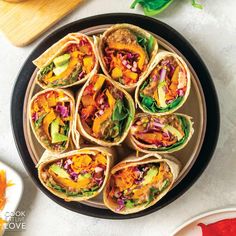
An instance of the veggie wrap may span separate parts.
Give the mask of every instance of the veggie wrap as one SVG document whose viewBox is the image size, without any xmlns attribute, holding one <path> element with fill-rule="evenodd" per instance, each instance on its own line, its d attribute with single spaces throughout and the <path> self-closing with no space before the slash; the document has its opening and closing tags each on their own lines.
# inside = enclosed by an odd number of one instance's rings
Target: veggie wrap
<svg viewBox="0 0 236 236">
<path fill-rule="evenodd" d="M 28 112 L 28 117 L 34 134 L 38 141 L 45 149 L 54 153 L 60 153 L 66 150 L 69 144 L 70 133 L 71 133 L 74 114 L 75 104 L 74 98 L 71 92 L 61 89 L 47 89 L 34 95 L 30 102 Z"/>
<path fill-rule="evenodd" d="M 157 54 L 154 62 L 148 74 L 138 85 L 135 92 L 135 100 L 138 105 L 142 111 L 152 114 L 162 115 L 169 114 L 180 108 L 184 103 L 189 95 L 191 83 L 190 76 L 190 72 L 186 64 L 182 58 L 175 54 L 167 51 L 162 51 Z"/>
<path fill-rule="evenodd" d="M 136 150 L 146 153 L 171 153 L 179 150 L 185 147 L 191 138 L 194 132 L 193 128 L 193 124 L 190 117 L 186 115 L 177 113 L 172 114 L 163 116 L 159 116 L 142 113 L 138 113 L 135 117 L 134 121 L 131 127 L 127 141 L 130 146 Z"/>
<path fill-rule="evenodd" d="M 129 156 L 127 159 L 122 161 L 112 168 L 111 173 L 104 190 L 103 195 L 105 205 L 114 212 L 121 214 L 126 214 L 135 213 L 144 210 L 158 202 L 172 187 L 173 184 L 177 178 L 180 170 L 180 163 L 175 158 L 171 157 L 171 159 L 163 159 L 159 154 L 147 154 L 138 158 L 134 155 Z"/>
<path fill-rule="evenodd" d="M 96 72 L 98 65 L 98 60 L 95 54 L 94 46 L 92 40 L 87 36 L 83 34 L 79 33 L 70 33 L 62 39 L 53 45 L 40 56 L 32 62 L 39 68 L 36 76 L 37 82 L 43 89 L 52 87 L 56 88 L 64 88 L 83 83 L 91 76 Z"/>
<path fill-rule="evenodd" d="M 101 67 L 104 73 L 115 81 L 120 83 L 120 86 L 125 89 L 130 91 L 135 88 L 139 80 L 141 80 L 146 73 L 157 52 L 158 48 L 157 40 L 148 32 L 136 26 L 128 24 L 116 24 L 105 31 L 98 42 L 97 48 Z"/>
<path fill-rule="evenodd" d="M 38 166 L 38 175 L 40 180 L 44 187 L 48 189 L 50 192 L 66 201 L 81 201 L 97 196 L 102 190 L 107 180 L 110 168 L 113 163 L 114 154 L 112 150 L 107 148 L 99 147 L 87 147 L 82 149 L 72 151 L 58 155 L 52 155 L 48 153 L 42 157 Z"/>
<path fill-rule="evenodd" d="M 101 74 L 96 74 L 87 82 L 78 94 L 75 119 L 76 124 L 74 133 L 79 133 L 89 140 L 103 146 L 111 146 L 120 144 L 124 140 L 128 133 L 130 127 L 133 120 L 135 111 L 133 99 L 125 90 L 121 88 L 115 83 L 112 80 Z M 76 140 L 76 135 L 73 135 L 74 141 L 78 148 Z"/>
</svg>

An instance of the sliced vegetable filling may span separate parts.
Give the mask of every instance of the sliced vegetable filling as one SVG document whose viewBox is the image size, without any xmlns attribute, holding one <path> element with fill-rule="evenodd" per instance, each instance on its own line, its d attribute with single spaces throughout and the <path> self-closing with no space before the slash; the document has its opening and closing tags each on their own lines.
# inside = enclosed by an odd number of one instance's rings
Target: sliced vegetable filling
<svg viewBox="0 0 236 236">
<path fill-rule="evenodd" d="M 169 167 L 164 161 L 159 163 L 143 164 L 136 166 L 132 166 L 124 168 L 118 171 L 111 176 L 110 185 L 110 189 L 108 194 L 110 199 L 118 205 L 116 211 L 121 211 L 127 209 L 132 208 L 143 205 L 147 206 L 153 202 L 172 182 L 173 176 Z"/>
<path fill-rule="evenodd" d="M 60 92 L 56 91 L 49 91 L 39 95 L 32 103 L 31 108 L 33 127 L 37 135 L 42 142 L 51 149 L 55 151 L 60 151 L 64 150 L 68 140 L 71 118 L 71 102 L 72 104 L 71 98 L 61 91 Z"/>
<path fill-rule="evenodd" d="M 152 36 L 148 39 L 143 36 L 136 33 L 126 28 L 122 28 L 118 29 L 109 35 L 106 40 L 104 50 L 104 61 L 108 72 L 113 79 L 119 82 L 124 85 L 129 86 L 137 83 L 141 74 L 147 67 L 153 46 L 154 46 L 154 39 Z"/>
<path fill-rule="evenodd" d="M 102 186 L 105 178 L 105 173 L 107 166 L 107 160 L 105 155 L 99 152 L 95 152 L 94 154 L 78 154 L 64 158 L 49 164 L 44 168 L 42 175 L 43 180 L 47 186 L 54 189 L 59 192 L 64 193 L 68 196 L 80 196 L 78 197 L 87 196 L 85 197 L 91 196 Z"/>
<path fill-rule="evenodd" d="M 131 127 L 131 134 L 134 139 L 134 141 L 140 148 L 144 148 L 148 150 L 161 151 L 161 150 L 166 151 L 179 146 L 183 144 L 189 136 L 190 130 L 190 126 L 188 122 L 184 116 L 178 115 L 172 114 L 174 115 L 168 115 L 159 117 L 150 115 L 138 116 L 135 121 Z"/>
<path fill-rule="evenodd" d="M 75 42 L 68 45 L 63 51 L 60 55 L 55 58 L 47 65 L 41 69 L 38 75 L 38 80 L 46 86 L 49 87 L 56 87 L 69 85 L 74 83 L 84 78 L 88 74 L 92 71 L 95 65 L 95 58 L 92 46 L 90 42 L 89 42 L 87 38 L 81 36 L 78 43 Z"/>
<path fill-rule="evenodd" d="M 142 106 L 147 110 L 154 113 L 159 112 L 165 112 L 170 110 L 174 108 L 180 104 L 186 92 L 187 88 L 187 74 L 180 62 L 176 60 L 173 56 L 167 56 L 158 63 L 158 64 L 153 70 L 150 75 L 143 83 L 140 88 L 139 97 Z"/>
<path fill-rule="evenodd" d="M 90 83 L 84 90 L 81 99 L 81 103 L 79 108 L 79 112 L 82 124 L 86 132 L 95 138 L 110 142 L 119 141 L 123 133 L 130 124 L 132 120 L 132 117 L 130 113 L 128 101 L 122 91 L 115 87 L 110 82 L 106 80 L 104 76 L 96 75 L 91 79 Z"/>
</svg>

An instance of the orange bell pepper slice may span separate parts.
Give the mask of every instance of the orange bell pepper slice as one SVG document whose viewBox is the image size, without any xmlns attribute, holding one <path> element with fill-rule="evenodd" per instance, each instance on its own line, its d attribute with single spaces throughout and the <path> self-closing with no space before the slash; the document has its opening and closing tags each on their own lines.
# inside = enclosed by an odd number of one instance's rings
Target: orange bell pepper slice
<svg viewBox="0 0 236 236">
<path fill-rule="evenodd" d="M 56 119 L 56 115 L 54 111 L 53 110 L 52 108 L 48 114 L 47 114 L 43 120 L 43 129 L 46 134 L 51 141 L 51 135 L 49 133 L 49 126 L 52 122 L 52 121 Z"/>
</svg>

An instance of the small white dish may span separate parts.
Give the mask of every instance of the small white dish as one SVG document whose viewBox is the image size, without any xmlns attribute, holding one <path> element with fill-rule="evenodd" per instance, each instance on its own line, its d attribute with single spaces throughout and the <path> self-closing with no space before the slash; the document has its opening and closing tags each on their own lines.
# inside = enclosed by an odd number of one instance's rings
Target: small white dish
<svg viewBox="0 0 236 236">
<path fill-rule="evenodd" d="M 172 236 L 202 236 L 202 231 L 200 226 L 198 226 L 199 223 L 210 224 L 210 223 L 214 223 L 221 220 L 225 219 L 234 218 L 236 217 L 236 208 L 223 208 L 225 209 L 221 209 L 208 212 L 205 213 L 195 217 L 189 220 L 182 225 L 177 228 L 171 235 Z"/>
<path fill-rule="evenodd" d="M 14 185 L 7 187 L 6 192 L 6 200 L 7 198 L 6 204 L 3 209 L 4 210 L 0 211 L 0 217 L 5 220 L 6 218 L 5 216 L 11 214 L 9 213 L 15 212 L 17 208 L 19 203 L 22 196 L 23 190 L 23 183 L 21 178 L 17 172 L 5 164 L 0 161 L 0 170 L 5 170 L 6 174 L 6 177 L 7 181 L 11 181 Z M 6 225 L 4 225 L 2 234 L 4 234 L 5 229 Z M 9 218 L 7 216 L 8 220 L 9 222 Z M 0 234 L 1 236 L 1 231 Z"/>
</svg>

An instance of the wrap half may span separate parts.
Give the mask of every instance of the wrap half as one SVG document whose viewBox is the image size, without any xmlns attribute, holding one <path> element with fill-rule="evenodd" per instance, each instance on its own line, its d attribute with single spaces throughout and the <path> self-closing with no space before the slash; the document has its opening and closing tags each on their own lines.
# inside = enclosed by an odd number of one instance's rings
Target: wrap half
<svg viewBox="0 0 236 236">
<path fill-rule="evenodd" d="M 138 158 L 134 154 L 122 161 L 112 168 L 111 173 L 104 190 L 103 197 L 105 205 L 114 212 L 120 214 L 126 214 L 135 213 L 146 209 L 157 203 L 164 195 L 166 195 L 173 185 L 178 176 L 180 169 L 180 163 L 176 159 L 172 157 L 169 159 L 163 158 L 157 154 L 147 154 Z"/>
<path fill-rule="evenodd" d="M 75 106 L 75 102 L 72 93 L 66 90 L 60 89 L 47 89 L 34 95 L 29 104 L 28 113 L 28 118 L 30 122 L 33 132 L 38 141 L 45 149 L 54 153 L 60 153 L 66 150 L 69 144 L 70 135 L 71 133 L 74 114 Z"/>
<path fill-rule="evenodd" d="M 37 83 L 43 88 L 64 88 L 83 83 L 95 73 L 96 73 L 98 66 L 98 60 L 95 54 L 95 50 L 94 45 L 92 41 L 89 37 L 84 34 L 78 33 L 70 33 L 53 45 L 40 56 L 32 62 L 39 68 L 36 77 Z"/>
<path fill-rule="evenodd" d="M 135 101 L 141 109 L 141 110 L 150 114 L 164 115 L 172 113 L 178 109 L 183 105 L 187 98 L 189 94 L 191 85 L 190 72 L 186 64 L 182 58 L 175 54 L 167 51 L 162 51 L 157 54 L 152 65 L 152 67 L 149 71 L 148 76 L 145 77 L 138 85 L 135 92 Z"/>
<path fill-rule="evenodd" d="M 193 126 L 193 122 L 191 121 L 191 117 L 183 114 L 177 113 L 172 114 L 163 116 L 159 116 L 142 113 L 138 113 L 135 117 L 134 121 L 132 125 L 127 139 L 127 143 L 133 148 L 142 152 L 147 153 L 171 153 L 179 150 L 185 147 L 191 138 L 194 131 Z"/>
<path fill-rule="evenodd" d="M 99 147 L 87 147 L 79 150 L 76 150 L 61 154 L 56 156 L 49 153 L 44 156 L 40 163 L 38 167 L 38 175 L 42 185 L 55 195 L 67 201 L 77 201 L 77 202 L 85 200 L 92 198 L 96 196 L 101 192 L 104 187 L 108 177 L 108 174 L 113 163 L 113 151 L 107 148 Z"/>
<path fill-rule="evenodd" d="M 77 128 L 73 133 L 79 133 L 87 139 L 100 145 L 105 146 L 112 146 L 120 144 L 124 140 L 127 135 L 134 118 L 135 111 L 133 99 L 125 90 L 121 88 L 109 78 L 101 74 L 96 74 L 84 85 L 78 95 L 76 107 L 75 119 L 76 125 L 73 126 Z M 74 141 L 78 148 L 76 135 L 73 135 Z"/>
<path fill-rule="evenodd" d="M 98 41 L 97 48 L 101 67 L 104 73 L 115 81 L 119 83 L 121 87 L 125 89 L 130 91 L 134 89 L 139 81 L 144 77 L 147 72 L 147 70 L 151 64 L 158 49 L 157 40 L 149 33 L 141 28 L 134 25 L 128 24 L 116 24 L 105 31 L 101 37 Z"/>
</svg>

